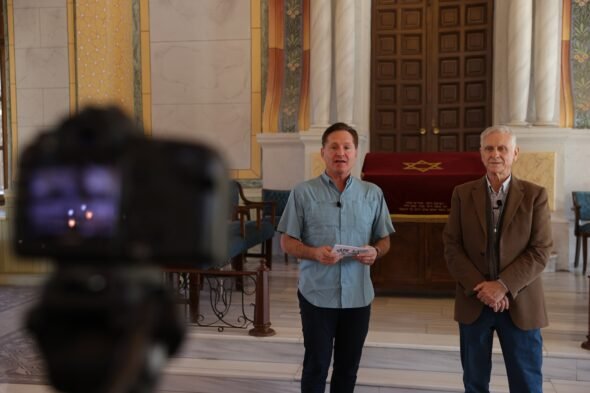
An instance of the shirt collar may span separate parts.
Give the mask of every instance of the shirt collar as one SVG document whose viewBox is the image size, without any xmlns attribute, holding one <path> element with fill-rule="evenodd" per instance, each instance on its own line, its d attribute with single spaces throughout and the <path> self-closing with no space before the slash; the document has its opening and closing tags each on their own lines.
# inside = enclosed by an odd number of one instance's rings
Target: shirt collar
<svg viewBox="0 0 590 393">
<path fill-rule="evenodd" d="M 511 180 L 511 173 L 506 180 L 502 183 L 500 188 L 498 192 L 496 193 L 493 189 L 489 179 L 486 174 L 486 177 L 485 175 L 487 185 L 489 193 L 493 195 L 506 195 L 509 189 L 510 184 Z"/>
<path fill-rule="evenodd" d="M 327 184 L 332 184 L 335 188 L 335 185 L 332 179 L 328 176 L 326 172 L 324 171 L 321 175 L 322 180 Z M 351 174 L 350 174 L 346 181 L 345 188 L 345 189 L 348 188 L 351 183 L 354 176 Z"/>
</svg>

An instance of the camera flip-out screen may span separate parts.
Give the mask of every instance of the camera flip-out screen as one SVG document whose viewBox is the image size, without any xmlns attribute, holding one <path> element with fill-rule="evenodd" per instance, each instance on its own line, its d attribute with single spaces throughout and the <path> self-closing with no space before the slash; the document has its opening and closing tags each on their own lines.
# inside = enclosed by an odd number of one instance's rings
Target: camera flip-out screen
<svg viewBox="0 0 590 393">
<path fill-rule="evenodd" d="M 14 247 L 19 255 L 54 258 L 59 262 L 74 263 L 115 264 L 133 261 L 163 264 L 186 264 L 190 266 L 207 268 L 226 259 L 228 231 L 226 222 L 229 206 L 227 168 L 221 156 L 214 150 L 203 144 L 148 138 L 128 119 L 119 111 L 113 109 L 101 110 L 91 108 L 66 120 L 55 129 L 41 133 L 22 153 L 19 161 L 15 215 Z"/>
<path fill-rule="evenodd" d="M 29 203 L 27 207 L 26 218 L 29 222 L 33 237 L 40 238 L 50 238 L 73 242 L 77 239 L 110 238 L 116 235 L 121 187 L 120 182 L 120 174 L 112 168 L 104 166 L 86 166 L 82 167 L 56 167 L 36 168 L 29 179 Z"/>
<path fill-rule="evenodd" d="M 164 141 L 136 142 L 134 149 L 129 149 L 125 157 L 117 160 L 85 160 L 77 162 L 55 159 L 50 163 L 35 160 L 35 154 L 29 154 L 21 160 L 19 189 L 16 207 L 16 249 L 19 254 L 28 256 L 51 257 L 76 263 L 96 261 L 114 263 L 132 260 L 206 267 L 223 260 L 227 251 L 227 227 L 225 221 L 228 206 L 226 170 L 222 162 L 213 151 L 203 146 Z"/>
<path fill-rule="evenodd" d="M 122 190 L 121 175 L 117 169 L 109 165 L 87 164 L 85 165 L 52 165 L 31 167 L 22 181 L 17 207 L 18 218 L 17 225 L 17 250 L 26 255 L 39 256 L 102 258 L 121 254 L 118 242 L 121 216 L 121 194 Z"/>
</svg>

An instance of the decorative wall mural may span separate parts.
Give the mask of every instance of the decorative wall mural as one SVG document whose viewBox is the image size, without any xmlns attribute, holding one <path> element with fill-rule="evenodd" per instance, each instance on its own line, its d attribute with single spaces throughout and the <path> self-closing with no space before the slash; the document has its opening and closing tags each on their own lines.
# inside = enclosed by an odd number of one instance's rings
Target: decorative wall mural
<svg viewBox="0 0 590 393">
<path fill-rule="evenodd" d="M 572 87 L 574 118 L 574 128 L 590 128 L 590 0 L 573 0 L 571 6 L 571 51 L 570 63 L 572 76 Z"/>
<path fill-rule="evenodd" d="M 262 19 L 268 21 L 268 27 L 265 28 L 263 42 L 267 42 L 264 64 L 265 94 L 263 116 L 263 132 L 297 132 L 308 128 L 309 56 L 309 29 L 310 5 L 309 0 L 267 0 L 262 8 L 269 13 Z"/>
</svg>

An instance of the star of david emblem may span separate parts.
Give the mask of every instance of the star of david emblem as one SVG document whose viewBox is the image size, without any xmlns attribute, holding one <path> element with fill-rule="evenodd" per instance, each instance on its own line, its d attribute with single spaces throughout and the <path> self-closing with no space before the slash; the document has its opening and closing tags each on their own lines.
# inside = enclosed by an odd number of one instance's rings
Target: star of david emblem
<svg viewBox="0 0 590 393">
<path fill-rule="evenodd" d="M 423 173 L 432 170 L 444 170 L 441 166 L 443 162 L 429 162 L 422 160 L 415 162 L 403 162 L 403 170 L 416 170 Z"/>
</svg>

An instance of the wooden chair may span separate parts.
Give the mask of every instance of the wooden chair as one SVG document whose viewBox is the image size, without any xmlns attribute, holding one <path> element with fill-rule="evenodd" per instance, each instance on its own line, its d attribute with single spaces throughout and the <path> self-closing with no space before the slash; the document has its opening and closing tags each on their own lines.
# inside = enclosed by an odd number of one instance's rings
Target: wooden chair
<svg viewBox="0 0 590 393">
<path fill-rule="evenodd" d="M 255 303 L 254 316 L 252 321 L 253 327 L 248 334 L 255 336 L 267 336 L 276 334 L 270 327 L 269 298 L 268 275 L 272 260 L 272 239 L 274 235 L 275 210 L 274 202 L 254 202 L 245 197 L 241 184 L 232 179 L 229 192 L 231 206 L 230 215 L 227 219 L 228 223 L 228 250 L 227 254 L 233 270 L 228 270 L 223 267 L 227 262 L 207 270 L 185 267 L 168 267 L 164 269 L 169 286 L 178 294 L 180 288 L 185 293 L 184 297 L 176 296 L 178 301 L 188 305 L 190 320 L 200 326 L 232 327 L 239 327 L 229 323 L 224 319 L 224 315 L 214 312 L 218 320 L 211 325 L 201 325 L 201 316 L 199 308 L 201 290 L 204 276 L 221 277 L 232 277 L 235 281 L 236 289 L 244 293 L 244 276 L 255 276 Z M 258 269 L 251 271 L 244 271 L 244 259 L 249 256 L 261 258 Z M 266 206 L 270 212 L 270 219 L 265 219 L 264 212 Z M 260 245 L 260 252 L 251 251 L 252 247 Z M 185 273 L 181 288 L 179 277 Z M 215 301 L 211 300 L 212 308 Z M 244 326 L 248 325 L 244 319 Z"/>
<path fill-rule="evenodd" d="M 270 189 L 262 188 L 262 200 L 265 202 L 275 202 L 274 227 L 275 232 L 285 208 L 290 194 L 290 190 Z M 264 210 L 264 214 L 267 219 L 272 216 L 271 209 L 267 206 Z M 285 263 L 288 263 L 288 254 L 284 252 L 284 257 Z"/>
<path fill-rule="evenodd" d="M 234 214 L 233 219 L 239 221 L 239 233 L 230 232 L 230 238 L 237 235 L 241 236 L 245 243 L 245 251 L 242 257 L 255 257 L 264 258 L 266 266 L 270 269 L 272 268 L 272 240 L 274 236 L 275 220 L 275 212 L 276 206 L 274 202 L 270 201 L 256 202 L 249 199 L 245 196 L 242 186 L 239 182 L 232 180 L 230 192 L 232 207 Z M 243 259 L 236 264 L 234 263 L 234 268 L 240 270 L 243 268 Z M 260 252 L 250 250 L 255 246 L 260 245 Z M 266 216 L 265 211 L 271 212 Z"/>
<path fill-rule="evenodd" d="M 575 224 L 574 233 L 576 237 L 576 250 L 575 254 L 574 267 L 578 267 L 580 248 L 580 243 L 583 243 L 583 274 L 586 274 L 588 253 L 587 246 L 587 241 L 590 236 L 590 192 L 572 191 L 573 205 L 573 209 L 575 213 Z"/>
</svg>

